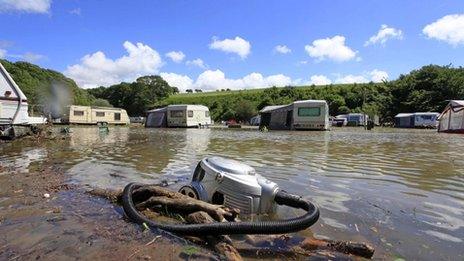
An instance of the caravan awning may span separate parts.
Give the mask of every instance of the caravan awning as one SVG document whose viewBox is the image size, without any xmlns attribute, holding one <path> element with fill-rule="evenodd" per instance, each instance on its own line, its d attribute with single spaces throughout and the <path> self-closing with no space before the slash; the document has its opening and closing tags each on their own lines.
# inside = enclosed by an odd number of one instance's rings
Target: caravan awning
<svg viewBox="0 0 464 261">
<path fill-rule="evenodd" d="M 258 112 L 263 113 L 264 113 L 273 111 L 279 109 L 289 106 L 290 105 L 274 105 L 272 106 L 267 106 L 263 108 L 263 109 Z"/>
</svg>

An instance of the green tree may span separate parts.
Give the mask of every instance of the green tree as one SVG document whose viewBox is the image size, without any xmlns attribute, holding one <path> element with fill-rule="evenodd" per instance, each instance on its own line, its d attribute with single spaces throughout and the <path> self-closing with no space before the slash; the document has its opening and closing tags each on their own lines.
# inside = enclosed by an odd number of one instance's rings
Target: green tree
<svg viewBox="0 0 464 261">
<path fill-rule="evenodd" d="M 73 104 L 78 105 L 90 105 L 95 98 L 85 90 L 78 87 L 76 83 L 71 79 L 56 71 L 42 68 L 36 65 L 26 62 L 11 62 L 0 59 L 0 61 L 26 96 L 30 105 L 30 109 L 36 113 L 40 111 L 46 115 L 51 114 L 55 117 L 60 117 L 66 106 Z"/>
<path fill-rule="evenodd" d="M 88 92 L 100 99 L 106 100 L 113 106 L 125 109 L 130 116 L 140 116 L 145 114 L 147 110 L 153 107 L 167 97 L 175 93 L 178 89 L 170 86 L 161 76 L 144 76 L 138 78 L 134 83 L 126 83 L 124 82 L 107 87 L 100 87 L 93 89 L 89 89 Z"/>
<path fill-rule="evenodd" d="M 338 113 L 337 114 L 347 114 L 351 112 L 349 108 L 346 106 L 340 106 L 338 110 Z M 337 115 L 335 114 L 334 114 L 335 117 Z"/>
<path fill-rule="evenodd" d="M 250 118 L 256 115 L 257 111 L 255 105 L 254 107 L 253 103 L 248 100 L 241 100 L 236 103 L 234 110 L 235 110 L 235 115 L 237 120 L 245 122 L 249 121 Z"/>
<path fill-rule="evenodd" d="M 104 107 L 113 107 L 108 101 L 104 99 L 98 98 L 93 101 L 91 105 L 93 106 Z"/>
</svg>

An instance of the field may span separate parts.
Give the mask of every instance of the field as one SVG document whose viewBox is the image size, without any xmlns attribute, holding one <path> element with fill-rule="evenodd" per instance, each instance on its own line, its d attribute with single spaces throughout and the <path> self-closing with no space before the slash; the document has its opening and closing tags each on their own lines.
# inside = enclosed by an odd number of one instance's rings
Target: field
<svg viewBox="0 0 464 261">
<path fill-rule="evenodd" d="M 168 103 L 180 101 L 193 99 L 197 98 L 216 97 L 232 95 L 251 95 L 260 94 L 271 88 L 255 88 L 253 89 L 238 90 L 222 91 L 210 91 L 206 92 L 188 93 L 179 93 L 171 96 L 165 100 Z M 325 87 L 323 86 L 295 86 L 293 87 L 299 90 L 306 90 L 314 88 Z M 347 86 L 350 84 L 337 84 L 335 85 L 326 85 L 329 86 Z M 281 90 L 289 87 L 276 87 L 276 89 Z"/>
<path fill-rule="evenodd" d="M 245 121 L 257 114 L 259 110 L 268 105 L 273 105 L 288 104 L 296 100 L 316 99 L 321 100 L 328 100 L 331 115 L 335 115 L 340 113 L 357 112 L 361 111 L 362 107 L 370 112 L 376 113 L 379 110 L 377 104 L 382 104 L 381 97 L 386 97 L 384 84 L 378 84 L 370 83 L 368 84 L 346 84 L 319 86 L 281 87 L 275 87 L 258 89 L 227 91 L 219 91 L 196 93 L 185 93 L 172 95 L 156 104 L 159 106 L 163 106 L 171 104 L 201 104 L 209 107 L 212 116 L 214 120 L 227 120 L 232 118 Z M 364 96 L 369 99 L 364 104 Z"/>
</svg>

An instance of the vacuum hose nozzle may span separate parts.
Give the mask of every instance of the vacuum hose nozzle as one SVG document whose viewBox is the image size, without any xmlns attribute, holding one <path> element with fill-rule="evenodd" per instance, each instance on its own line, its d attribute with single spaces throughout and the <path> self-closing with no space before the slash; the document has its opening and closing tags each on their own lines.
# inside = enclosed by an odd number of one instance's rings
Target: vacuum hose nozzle
<svg viewBox="0 0 464 261">
<path fill-rule="evenodd" d="M 124 189 L 122 198 L 123 208 L 128 218 L 134 222 L 140 224 L 146 223 L 150 227 L 165 230 L 173 233 L 187 235 L 219 235 L 242 234 L 281 234 L 299 231 L 307 228 L 313 225 L 319 219 L 319 210 L 314 204 L 295 195 L 290 194 L 282 190 L 278 191 L 275 196 L 275 202 L 280 205 L 284 205 L 305 210 L 307 213 L 299 217 L 285 220 L 275 221 L 247 222 L 223 222 L 204 224 L 161 224 L 149 219 L 139 212 L 135 207 L 132 196 L 134 190 L 145 185 L 138 183 L 129 183 Z"/>
</svg>

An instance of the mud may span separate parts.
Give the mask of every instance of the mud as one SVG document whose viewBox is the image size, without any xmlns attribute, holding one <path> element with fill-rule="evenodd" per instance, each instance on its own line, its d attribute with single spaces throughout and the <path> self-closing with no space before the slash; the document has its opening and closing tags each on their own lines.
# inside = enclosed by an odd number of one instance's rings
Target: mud
<svg viewBox="0 0 464 261">
<path fill-rule="evenodd" d="M 150 231 L 143 231 L 138 227 L 124 220 L 122 210 L 108 201 L 88 194 L 79 186 L 67 184 L 65 175 L 60 162 L 45 161 L 33 171 L 30 167 L 28 173 L 22 173 L 11 167 L 1 166 L 2 172 L 7 174 L 0 175 L 0 260 L 72 260 L 83 259 L 114 260 L 118 259 L 131 260 L 174 260 L 179 259 L 214 260 L 218 258 L 209 251 L 188 244 L 174 237 L 160 236 Z"/>
</svg>

